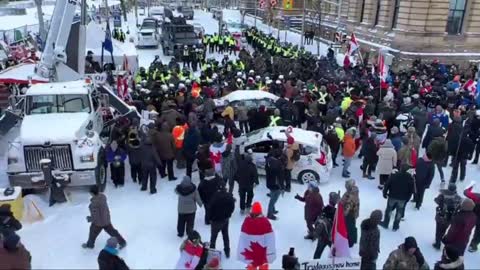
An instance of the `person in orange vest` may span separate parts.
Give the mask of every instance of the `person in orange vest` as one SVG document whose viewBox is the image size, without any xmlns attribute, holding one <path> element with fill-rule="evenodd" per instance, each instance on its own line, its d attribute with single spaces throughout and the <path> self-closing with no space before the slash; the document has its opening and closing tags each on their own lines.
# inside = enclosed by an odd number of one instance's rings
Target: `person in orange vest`
<svg viewBox="0 0 480 270">
<path fill-rule="evenodd" d="M 177 125 L 173 128 L 172 132 L 172 136 L 173 136 L 176 148 L 176 152 L 177 168 L 181 169 L 185 168 L 186 164 L 185 163 L 185 159 L 182 152 L 185 134 L 188 128 L 188 124 L 186 124 L 184 120 L 180 118 L 177 118 L 176 121 Z"/>
</svg>

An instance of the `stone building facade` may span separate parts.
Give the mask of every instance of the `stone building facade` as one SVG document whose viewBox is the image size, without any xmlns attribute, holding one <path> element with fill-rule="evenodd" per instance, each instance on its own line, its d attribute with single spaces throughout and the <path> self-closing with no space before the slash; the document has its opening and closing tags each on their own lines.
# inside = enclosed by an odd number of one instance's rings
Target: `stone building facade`
<svg viewBox="0 0 480 270">
<path fill-rule="evenodd" d="M 337 22 L 338 13 L 337 6 L 325 2 L 315 5 L 315 1 L 322 0 L 311 0 L 306 2 L 306 8 L 309 13 L 321 13 L 322 17 L 321 35 L 328 40 L 337 28 L 349 35 L 354 32 L 365 54 L 374 54 L 381 47 L 386 47 L 395 57 L 397 64 L 410 61 L 417 58 L 434 58 L 450 62 L 466 62 L 480 59 L 480 0 L 341 0 L 340 23 Z M 318 27 L 316 24 L 311 27 Z"/>
</svg>

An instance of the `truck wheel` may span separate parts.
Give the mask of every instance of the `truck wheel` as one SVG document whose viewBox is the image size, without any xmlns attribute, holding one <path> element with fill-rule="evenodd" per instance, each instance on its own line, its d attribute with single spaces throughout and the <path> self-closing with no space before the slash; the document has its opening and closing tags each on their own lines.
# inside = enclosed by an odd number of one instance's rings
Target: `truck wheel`
<svg viewBox="0 0 480 270">
<path fill-rule="evenodd" d="M 98 162 L 95 171 L 96 184 L 99 190 L 102 192 L 104 191 L 106 187 L 107 177 L 107 173 L 105 163 L 105 156 L 103 148 L 102 148 L 98 154 Z"/>
<path fill-rule="evenodd" d="M 320 182 L 320 178 L 318 174 L 315 171 L 311 170 L 304 170 L 298 175 L 298 179 L 297 179 L 300 183 L 305 184 L 311 181 L 315 181 L 319 183 Z"/>
</svg>

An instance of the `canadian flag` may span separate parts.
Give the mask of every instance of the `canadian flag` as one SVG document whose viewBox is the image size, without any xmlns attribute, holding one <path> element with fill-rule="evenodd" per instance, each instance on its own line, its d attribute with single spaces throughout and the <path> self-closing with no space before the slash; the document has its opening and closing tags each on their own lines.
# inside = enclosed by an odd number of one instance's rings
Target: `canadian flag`
<svg viewBox="0 0 480 270">
<path fill-rule="evenodd" d="M 268 219 L 262 216 L 256 217 L 247 216 L 242 226 L 237 251 L 237 256 L 239 260 L 254 268 L 259 267 L 265 264 L 272 263 L 276 258 L 276 251 L 275 236 L 271 225 Z"/>
<path fill-rule="evenodd" d="M 357 41 L 354 33 L 352 33 L 351 36 L 349 50 L 348 54 L 351 55 L 353 55 L 359 47 L 359 45 L 358 41 Z"/>
<path fill-rule="evenodd" d="M 198 264 L 203 253 L 203 247 L 200 245 L 195 245 L 190 241 L 186 241 L 184 247 L 181 251 L 180 257 L 178 261 L 175 269 L 195 269 Z"/>
<path fill-rule="evenodd" d="M 468 198 L 469 198 L 475 202 L 476 204 L 480 204 L 480 190 L 474 190 L 475 186 L 475 182 L 471 181 L 473 182 L 464 190 L 464 195 Z"/>
<path fill-rule="evenodd" d="M 470 79 L 464 84 L 463 88 L 470 93 L 470 95 L 474 96 L 476 93 L 476 88 L 477 90 L 476 83 L 474 80 Z"/>
<path fill-rule="evenodd" d="M 345 221 L 343 205 L 342 203 L 339 203 L 335 215 L 332 230 L 332 242 L 333 244 L 331 249 L 331 253 L 332 257 L 350 257 L 350 252 L 348 238 L 348 234 Z"/>
<path fill-rule="evenodd" d="M 209 149 L 210 154 L 210 158 L 214 166 L 215 170 L 218 173 L 222 171 L 221 167 L 222 153 L 225 152 L 226 148 L 226 144 L 222 143 L 222 145 L 214 144 L 211 145 Z"/>
</svg>

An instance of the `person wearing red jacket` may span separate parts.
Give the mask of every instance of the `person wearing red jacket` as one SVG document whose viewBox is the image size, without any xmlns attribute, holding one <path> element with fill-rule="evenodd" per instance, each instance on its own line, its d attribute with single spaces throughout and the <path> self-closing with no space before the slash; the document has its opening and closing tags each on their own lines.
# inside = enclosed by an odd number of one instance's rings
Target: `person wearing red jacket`
<svg viewBox="0 0 480 270">
<path fill-rule="evenodd" d="M 308 230 L 308 234 L 304 238 L 314 240 L 314 224 L 318 217 L 320 217 L 324 206 L 323 199 L 319 191 L 318 185 L 316 181 L 310 181 L 308 184 L 308 188 L 305 192 L 303 197 L 297 194 L 294 198 L 298 200 L 305 203 L 305 219 Z"/>
<path fill-rule="evenodd" d="M 453 218 L 448 231 L 442 241 L 446 245 L 450 245 L 458 249 L 462 257 L 468 244 L 469 239 L 472 231 L 476 224 L 477 218 L 474 212 L 475 203 L 470 198 L 465 198 L 462 202 L 461 206 L 460 211 L 455 214 Z"/>
<path fill-rule="evenodd" d="M 480 243 L 480 193 L 474 193 L 473 190 L 473 185 L 472 185 L 464 191 L 464 195 L 468 198 L 472 200 L 475 204 L 474 212 L 475 212 L 477 218 L 476 223 L 474 235 L 471 241 L 468 251 L 471 252 L 475 252 L 478 250 L 478 246 Z"/>
</svg>

